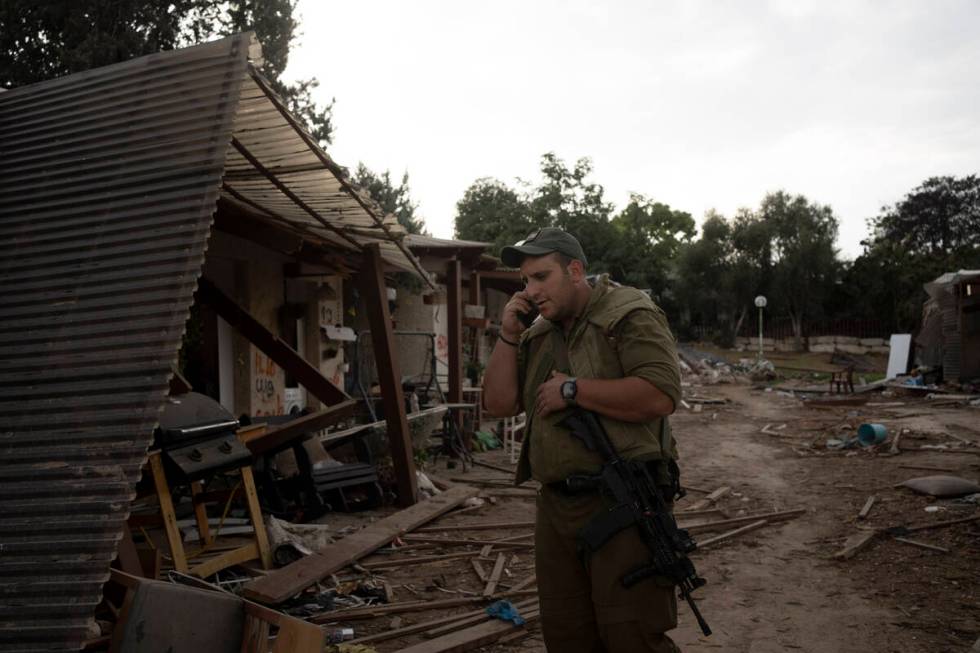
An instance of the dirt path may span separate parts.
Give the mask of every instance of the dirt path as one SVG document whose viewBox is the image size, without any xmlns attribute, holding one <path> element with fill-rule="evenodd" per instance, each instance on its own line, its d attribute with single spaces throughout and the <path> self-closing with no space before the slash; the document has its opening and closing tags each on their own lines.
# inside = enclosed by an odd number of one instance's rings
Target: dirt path
<svg viewBox="0 0 980 653">
<path fill-rule="evenodd" d="M 778 443 L 763 440 L 759 433 L 760 425 L 786 418 L 786 408 L 767 395 L 752 395 L 745 386 L 726 386 L 717 392 L 736 403 L 721 410 L 679 414 L 674 420 L 687 484 L 708 488 L 729 485 L 737 496 L 723 503 L 737 515 L 739 502 L 750 513 L 804 507 L 809 511 L 803 516 L 785 524 L 772 526 L 730 544 L 698 555 L 697 563 L 710 584 L 704 589 L 700 606 L 715 631 L 711 638 L 701 638 L 687 610 L 681 609 L 681 624 L 675 637 L 681 648 L 693 650 L 715 648 L 733 653 L 801 650 L 815 653 L 919 650 L 915 641 L 898 633 L 883 637 L 890 629 L 885 625 L 897 616 L 862 594 L 843 566 L 825 561 L 816 543 L 834 535 L 838 526 L 820 511 L 829 498 L 807 492 L 805 481 L 811 473 L 806 461 L 786 452 Z"/>
<path fill-rule="evenodd" d="M 889 457 L 873 450 L 829 451 L 824 446 L 826 438 L 848 436 L 863 421 L 882 421 L 893 434 L 906 428 L 903 441 L 910 448 L 967 440 L 980 445 L 979 411 L 965 408 L 941 410 L 913 402 L 877 397 L 864 408 L 804 409 L 797 399 L 753 390 L 745 385 L 721 385 L 694 389 L 702 394 L 728 399 L 726 405 L 705 405 L 700 413 L 681 409 L 673 419 L 686 486 L 709 491 L 728 485 L 732 491 L 717 503 L 731 517 L 804 507 L 805 514 L 791 521 L 770 525 L 695 554 L 696 565 L 709 584 L 697 592 L 699 606 L 715 634 L 702 638 L 686 604 L 679 605 L 680 626 L 672 635 L 684 651 L 717 650 L 735 653 L 802 651 L 813 653 L 901 652 L 906 653 L 967 651 L 980 635 L 980 522 L 918 533 L 915 539 L 948 549 L 945 553 L 916 548 L 881 535 L 851 560 L 833 561 L 830 556 L 860 529 L 919 524 L 979 514 L 980 508 L 919 496 L 893 485 L 923 472 L 909 471 L 904 465 L 942 466 L 959 475 L 976 479 L 980 468 L 980 456 L 920 450 Z M 440 518 L 439 525 L 528 522 L 534 515 L 533 491 L 505 489 L 506 473 L 481 467 L 447 470 L 442 460 L 433 467 L 438 475 L 483 486 L 496 500 L 474 511 Z M 480 595 L 484 587 L 468 560 L 455 559 L 392 570 L 384 575 L 401 599 Z M 509 553 L 502 587 L 512 586 L 533 573 L 533 554 L 527 549 Z M 486 652 L 546 651 L 537 626 L 522 639 L 479 649 Z M 375 650 L 386 653 L 419 641 L 419 634 L 377 643 Z M 530 531 L 530 527 L 497 532 L 472 530 L 465 537 L 487 540 Z M 359 635 L 383 631 L 396 626 L 390 618 L 356 625 Z M 402 615 L 396 622 L 410 624 L 445 616 L 445 610 Z M 860 523 L 856 516 L 870 494 L 878 497 L 871 515 Z M 510 463 L 500 450 L 479 456 L 502 467 Z M 692 490 L 677 506 L 680 511 L 705 495 Z M 787 425 L 773 437 L 760 432 L 764 425 Z M 460 549 L 448 546 L 418 553 L 449 553 Z"/>
</svg>

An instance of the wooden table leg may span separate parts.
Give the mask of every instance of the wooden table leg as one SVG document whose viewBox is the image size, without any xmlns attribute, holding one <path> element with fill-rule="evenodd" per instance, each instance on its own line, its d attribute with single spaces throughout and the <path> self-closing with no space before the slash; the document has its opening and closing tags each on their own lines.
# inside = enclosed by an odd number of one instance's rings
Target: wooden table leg
<svg viewBox="0 0 980 653">
<path fill-rule="evenodd" d="M 203 491 L 202 485 L 200 481 L 193 481 L 190 486 L 194 503 L 194 508 L 196 520 L 202 545 L 209 545 L 213 543 L 213 537 L 210 532 L 206 507 L 203 502 L 198 502 L 197 498 Z"/>
<path fill-rule="evenodd" d="M 149 462 L 158 499 L 174 566 L 177 571 L 186 573 L 188 569 L 187 561 L 182 542 L 181 536 L 173 506 L 172 498 L 163 467 L 160 452 L 151 452 L 149 456 Z"/>
<path fill-rule="evenodd" d="M 242 481 L 246 494 L 246 500 L 259 552 L 259 556 L 264 569 L 270 569 L 272 565 L 272 554 L 259 503 L 252 468 L 247 466 L 240 469 Z"/>
</svg>

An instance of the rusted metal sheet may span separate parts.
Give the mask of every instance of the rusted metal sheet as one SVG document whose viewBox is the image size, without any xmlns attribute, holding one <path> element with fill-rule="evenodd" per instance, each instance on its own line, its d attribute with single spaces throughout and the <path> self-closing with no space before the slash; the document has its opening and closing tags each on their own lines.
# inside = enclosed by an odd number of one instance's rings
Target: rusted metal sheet
<svg viewBox="0 0 980 653">
<path fill-rule="evenodd" d="M 0 379 L 0 649 L 24 651 L 78 651 L 109 570 L 176 359 L 203 259 L 253 38 L 241 35 L 205 45 L 148 57 L 6 92 L 0 95 Z"/>
</svg>

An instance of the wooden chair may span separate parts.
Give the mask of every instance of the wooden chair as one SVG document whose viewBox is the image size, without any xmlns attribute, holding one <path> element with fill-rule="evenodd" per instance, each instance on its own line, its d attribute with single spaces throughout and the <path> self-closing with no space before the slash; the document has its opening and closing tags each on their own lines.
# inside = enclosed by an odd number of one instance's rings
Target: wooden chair
<svg viewBox="0 0 980 653">
<path fill-rule="evenodd" d="M 854 366 L 848 366 L 837 371 L 833 372 L 830 381 L 830 393 L 834 395 L 836 387 L 836 393 L 841 394 L 854 394 L 854 389 L 853 378 Z"/>
<path fill-rule="evenodd" d="M 319 626 L 281 613 L 203 584 L 199 587 L 139 578 L 114 569 L 111 573 L 111 580 L 125 588 L 126 592 L 112 639 L 110 653 L 125 653 L 131 651 L 150 653 L 270 653 L 321 653 L 325 646 L 325 633 Z"/>
</svg>

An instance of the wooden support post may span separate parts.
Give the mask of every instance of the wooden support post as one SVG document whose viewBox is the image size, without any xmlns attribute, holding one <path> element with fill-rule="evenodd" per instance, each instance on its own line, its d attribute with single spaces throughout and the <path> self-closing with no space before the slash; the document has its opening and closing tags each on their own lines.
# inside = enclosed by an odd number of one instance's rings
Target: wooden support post
<svg viewBox="0 0 980 653">
<path fill-rule="evenodd" d="M 381 390 L 388 437 L 396 480 L 399 507 L 413 506 L 418 501 L 418 490 L 412 443 L 408 425 L 401 379 L 400 363 L 396 352 L 386 292 L 380 248 L 377 242 L 365 247 L 364 266 L 360 276 L 360 287 L 365 300 Z"/>
<path fill-rule="evenodd" d="M 447 262 L 447 327 L 449 356 L 448 401 L 452 403 L 462 403 L 462 309 L 461 274 L 460 263 L 456 258 Z"/>
<path fill-rule="evenodd" d="M 154 483 L 169 545 L 173 562 L 174 569 L 181 572 L 188 572 L 188 567 L 181 536 L 173 506 L 172 498 L 163 467 L 160 451 L 150 453 L 149 462 Z"/>
<path fill-rule="evenodd" d="M 298 382 L 326 406 L 331 406 L 351 398 L 332 383 L 295 351 L 206 279 L 201 278 L 198 283 L 197 298 L 210 307 L 278 365 L 296 378 Z"/>
</svg>

